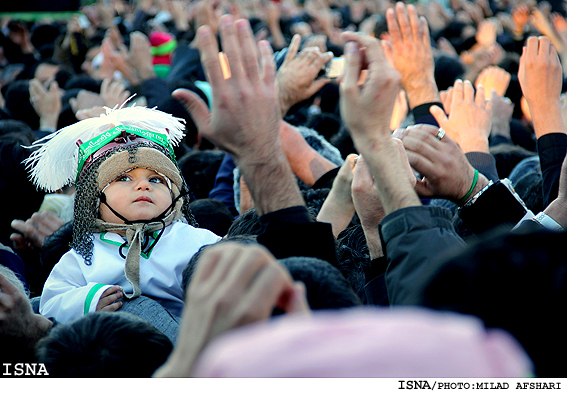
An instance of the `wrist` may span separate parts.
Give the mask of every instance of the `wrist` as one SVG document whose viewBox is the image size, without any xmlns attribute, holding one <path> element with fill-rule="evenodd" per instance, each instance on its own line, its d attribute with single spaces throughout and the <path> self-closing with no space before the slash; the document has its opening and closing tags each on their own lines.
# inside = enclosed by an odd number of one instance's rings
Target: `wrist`
<svg viewBox="0 0 567 394">
<path fill-rule="evenodd" d="M 478 173 L 478 177 L 476 183 L 471 183 L 470 193 L 467 193 L 461 200 L 457 201 L 460 206 L 470 205 L 470 203 L 476 201 L 480 195 L 493 183 L 487 179 L 484 175 Z"/>
<path fill-rule="evenodd" d="M 477 152 L 489 153 L 489 143 L 487 138 L 482 138 L 484 139 L 481 139 L 466 141 L 465 142 L 460 144 L 461 149 L 463 153 L 476 152 Z"/>
<path fill-rule="evenodd" d="M 543 212 L 556 222 L 560 226 L 565 229 L 567 226 L 567 201 L 564 201 L 558 198 L 553 201 L 548 205 Z"/>
<path fill-rule="evenodd" d="M 413 82 L 407 82 L 402 80 L 402 85 L 406 93 L 410 109 L 412 109 L 422 104 L 434 102 L 441 102 L 438 90 L 434 80 L 425 79 L 425 81 Z"/>
<path fill-rule="evenodd" d="M 59 113 L 55 114 L 57 115 L 44 116 L 40 118 L 40 129 L 52 130 L 56 130 L 58 121 Z"/>
</svg>

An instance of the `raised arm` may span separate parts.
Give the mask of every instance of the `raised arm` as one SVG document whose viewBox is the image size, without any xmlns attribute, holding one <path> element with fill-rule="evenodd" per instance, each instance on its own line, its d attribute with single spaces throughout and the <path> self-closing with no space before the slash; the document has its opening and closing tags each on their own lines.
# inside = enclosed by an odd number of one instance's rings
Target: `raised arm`
<svg viewBox="0 0 567 394">
<path fill-rule="evenodd" d="M 413 5 L 406 6 L 399 1 L 393 9 L 388 9 L 386 13 L 387 24 L 390 35 L 391 45 L 385 45 L 386 54 L 396 69 L 401 75 L 401 82 L 408 98 L 410 110 L 425 103 L 440 102 L 439 94 L 434 77 L 434 64 L 430 41 L 429 31 L 426 19 L 418 17 L 416 9 Z"/>
<path fill-rule="evenodd" d="M 560 101 L 560 96 L 562 85 L 562 70 L 558 56 L 554 46 L 547 37 L 529 37 L 521 55 L 518 77 L 523 93 L 529 107 L 536 137 L 538 141 L 538 153 L 540 157 L 543 178 L 544 206 L 548 205 L 558 194 L 561 167 L 567 150 L 567 130 L 562 119 Z"/>
<path fill-rule="evenodd" d="M 378 40 L 360 34 L 344 32 L 343 37 L 347 42 L 345 46 L 346 62 L 344 77 L 341 84 L 341 115 L 352 136 L 356 148 L 365 158 L 376 184 L 386 214 L 405 207 L 422 205 L 419 200 L 405 172 L 404 166 L 398 153 L 389 128 L 392 111 L 399 89 L 400 75 L 390 64 L 383 52 Z M 368 64 L 368 77 L 362 86 L 357 85 L 361 70 L 364 64 Z"/>
<path fill-rule="evenodd" d="M 197 35 L 197 44 L 201 52 L 201 59 L 211 85 L 213 94 L 212 111 L 210 115 L 204 102 L 195 95 L 185 90 L 174 91 L 174 96 L 184 102 L 205 137 L 230 154 L 239 168 L 250 191 L 259 215 L 285 208 L 304 205 L 304 203 L 283 150 L 280 136 L 278 99 L 275 84 L 275 67 L 272 57 L 272 52 L 267 42 L 261 41 L 258 45 L 262 66 L 258 65 L 256 45 L 248 22 L 244 19 L 233 22 L 231 16 L 226 15 L 221 18 L 220 30 L 221 39 L 232 73 L 231 78 L 224 80 L 218 56 L 219 51 L 216 40 L 210 27 L 204 26 L 199 29 Z"/>
</svg>

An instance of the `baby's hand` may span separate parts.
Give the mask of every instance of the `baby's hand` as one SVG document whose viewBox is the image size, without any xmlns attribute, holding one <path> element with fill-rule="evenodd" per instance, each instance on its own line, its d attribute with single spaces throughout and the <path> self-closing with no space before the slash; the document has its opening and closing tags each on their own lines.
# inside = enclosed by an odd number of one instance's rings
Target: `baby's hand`
<svg viewBox="0 0 567 394">
<path fill-rule="evenodd" d="M 96 311 L 101 311 L 110 312 L 118 310 L 123 305 L 122 301 L 116 301 L 124 295 L 122 290 L 120 286 L 115 285 L 105 290 L 102 295 L 97 304 Z"/>
</svg>

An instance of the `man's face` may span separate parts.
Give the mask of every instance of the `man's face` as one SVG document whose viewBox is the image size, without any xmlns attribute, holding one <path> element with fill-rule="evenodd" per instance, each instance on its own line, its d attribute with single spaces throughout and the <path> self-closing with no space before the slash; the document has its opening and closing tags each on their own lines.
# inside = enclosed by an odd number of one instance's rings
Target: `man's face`
<svg viewBox="0 0 567 394">
<path fill-rule="evenodd" d="M 124 217 L 130 221 L 151 219 L 159 215 L 163 212 L 171 205 L 172 201 L 171 193 L 166 178 L 151 170 L 144 168 L 136 168 L 119 176 L 106 187 L 104 191 L 107 204 Z M 101 204 L 99 208 L 101 219 L 110 223 L 123 223 L 123 221 L 113 214 L 105 204 Z"/>
</svg>

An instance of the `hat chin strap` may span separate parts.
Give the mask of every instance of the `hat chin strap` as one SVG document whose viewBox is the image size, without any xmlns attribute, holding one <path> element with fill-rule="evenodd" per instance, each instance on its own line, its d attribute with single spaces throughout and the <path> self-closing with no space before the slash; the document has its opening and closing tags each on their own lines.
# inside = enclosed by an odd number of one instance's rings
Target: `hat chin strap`
<svg viewBox="0 0 567 394">
<path fill-rule="evenodd" d="M 190 191 L 180 192 L 179 196 L 172 198 L 172 203 L 159 215 L 151 219 L 144 219 L 136 220 L 132 221 L 127 219 L 111 207 L 107 202 L 106 195 L 102 191 L 99 196 L 100 202 L 108 207 L 110 211 L 127 225 L 141 223 L 145 224 L 162 221 L 166 216 L 173 208 L 179 199 L 189 194 Z M 173 196 L 173 192 L 170 190 L 171 195 Z"/>
<path fill-rule="evenodd" d="M 173 199 L 171 204 L 162 213 L 156 217 L 148 220 L 143 220 L 129 221 L 107 204 L 105 193 L 101 192 L 99 196 L 101 203 L 105 204 L 117 217 L 124 221 L 124 224 L 108 223 L 98 219 L 95 228 L 104 231 L 126 231 L 126 241 L 120 246 L 119 251 L 120 256 L 125 259 L 125 277 L 129 281 L 133 288 L 133 294 L 128 294 L 124 293 L 124 296 L 129 299 L 137 297 L 142 294 L 139 282 L 139 264 L 141 249 L 142 239 L 147 231 L 160 231 L 149 251 L 156 245 L 164 231 L 166 226 L 171 223 L 174 218 L 174 212 L 172 209 L 180 198 L 189 193 L 188 192 L 182 193 L 177 197 Z M 129 245 L 127 254 L 124 256 L 123 249 Z M 171 209 L 173 211 L 168 214 Z"/>
</svg>

